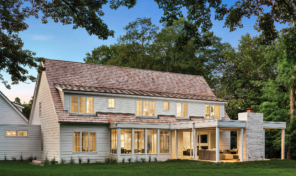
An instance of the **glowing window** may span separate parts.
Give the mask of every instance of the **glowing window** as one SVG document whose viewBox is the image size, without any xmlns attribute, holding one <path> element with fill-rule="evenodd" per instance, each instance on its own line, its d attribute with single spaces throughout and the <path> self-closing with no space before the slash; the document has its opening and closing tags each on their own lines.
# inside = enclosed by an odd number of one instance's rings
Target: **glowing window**
<svg viewBox="0 0 296 176">
<path fill-rule="evenodd" d="M 108 99 L 108 108 L 115 108 L 115 99 Z"/>
<path fill-rule="evenodd" d="M 164 102 L 164 110 L 169 110 L 169 102 Z"/>
<path fill-rule="evenodd" d="M 87 103 L 86 101 L 87 105 L 86 103 L 87 109 L 87 113 L 93 113 L 93 98 L 91 97 L 87 97 Z"/>
<path fill-rule="evenodd" d="M 16 136 L 16 131 L 6 131 L 6 136 Z"/>
<path fill-rule="evenodd" d="M 188 116 L 187 111 L 187 104 L 177 103 L 177 117 L 187 117 Z"/>
<path fill-rule="evenodd" d="M 19 131 L 17 132 L 18 136 L 28 136 L 27 131 Z"/>
<path fill-rule="evenodd" d="M 150 116 L 155 116 L 155 102 L 149 101 L 137 101 L 137 115 Z"/>
<path fill-rule="evenodd" d="M 78 97 L 71 97 L 71 112 L 76 113 L 78 113 Z"/>
</svg>

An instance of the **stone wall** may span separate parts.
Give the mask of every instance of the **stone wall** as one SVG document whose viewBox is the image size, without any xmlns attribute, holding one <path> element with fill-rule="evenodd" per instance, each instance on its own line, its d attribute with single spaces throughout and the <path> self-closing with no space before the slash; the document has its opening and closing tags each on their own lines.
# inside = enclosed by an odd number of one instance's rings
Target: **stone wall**
<svg viewBox="0 0 296 176">
<path fill-rule="evenodd" d="M 238 116 L 238 120 L 242 120 L 246 121 L 246 128 L 244 129 L 243 140 L 243 160 L 245 161 L 249 161 L 264 160 L 264 139 L 263 118 L 263 114 L 261 113 L 250 113 L 244 112 L 246 113 L 239 113 Z M 238 137 L 238 141 L 240 141 L 239 139 Z M 240 136 L 239 133 L 238 136 Z M 239 142 L 238 143 L 240 146 Z"/>
</svg>

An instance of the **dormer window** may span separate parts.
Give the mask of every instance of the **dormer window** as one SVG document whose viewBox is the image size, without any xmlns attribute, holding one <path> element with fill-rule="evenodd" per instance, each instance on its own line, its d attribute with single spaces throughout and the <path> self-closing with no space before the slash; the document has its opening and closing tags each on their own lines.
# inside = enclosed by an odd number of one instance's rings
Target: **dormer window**
<svg viewBox="0 0 296 176">
<path fill-rule="evenodd" d="M 71 112 L 74 113 L 93 113 L 93 97 L 84 97 L 76 96 L 72 96 L 71 99 Z"/>
<path fill-rule="evenodd" d="M 108 99 L 108 108 L 115 108 L 115 99 Z"/>
<path fill-rule="evenodd" d="M 206 114 L 205 112 L 205 118 L 212 119 L 220 119 L 220 106 L 208 105 L 207 106 L 206 104 L 205 109 Z"/>
</svg>

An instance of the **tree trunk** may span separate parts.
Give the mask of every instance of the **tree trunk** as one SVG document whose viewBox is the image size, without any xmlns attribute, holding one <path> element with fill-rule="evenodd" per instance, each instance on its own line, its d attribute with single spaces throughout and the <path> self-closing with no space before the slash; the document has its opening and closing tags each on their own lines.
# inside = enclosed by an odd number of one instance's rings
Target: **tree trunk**
<svg viewBox="0 0 296 176">
<path fill-rule="evenodd" d="M 292 124 L 292 119 L 295 114 L 295 89 L 294 85 L 291 89 L 290 96 L 290 121 Z M 291 155 L 290 140 L 287 147 L 288 148 L 287 151 L 287 159 L 291 159 Z"/>
</svg>

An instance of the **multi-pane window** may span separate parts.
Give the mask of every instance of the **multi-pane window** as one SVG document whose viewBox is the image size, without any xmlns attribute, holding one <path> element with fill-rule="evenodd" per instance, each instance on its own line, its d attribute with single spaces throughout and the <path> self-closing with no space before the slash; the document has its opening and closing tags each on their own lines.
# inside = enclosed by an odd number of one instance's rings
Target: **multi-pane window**
<svg viewBox="0 0 296 176">
<path fill-rule="evenodd" d="M 6 131 L 6 136 L 16 136 L 17 132 L 16 134 L 16 131 Z"/>
<path fill-rule="evenodd" d="M 120 135 L 121 141 L 121 154 L 131 154 L 131 149 L 132 139 L 131 141 L 132 136 L 131 131 L 133 130 L 129 129 L 121 129 L 121 137 Z"/>
<path fill-rule="evenodd" d="M 155 116 L 155 102 L 151 101 L 137 101 L 137 115 L 142 116 L 140 115 L 147 116 Z"/>
<path fill-rule="evenodd" d="M 143 129 L 134 129 L 134 153 L 145 153 L 145 130 Z"/>
<path fill-rule="evenodd" d="M 78 113 L 78 97 L 71 97 L 71 112 L 76 113 Z"/>
<path fill-rule="evenodd" d="M 81 137 L 80 132 L 74 132 L 74 152 L 80 152 L 80 145 L 81 147 L 80 142 L 80 135 Z"/>
<path fill-rule="evenodd" d="M 205 118 L 218 119 L 220 119 L 220 106 L 206 105 L 205 108 Z"/>
<path fill-rule="evenodd" d="M 157 153 L 157 130 L 147 130 L 147 153 Z"/>
<path fill-rule="evenodd" d="M 18 136 L 28 136 L 28 132 L 26 131 L 17 131 Z"/>
<path fill-rule="evenodd" d="M 143 115 L 142 112 L 142 101 L 137 101 L 137 115 Z"/>
<path fill-rule="evenodd" d="M 24 137 L 28 136 L 28 131 L 6 131 L 6 136 L 17 136 Z"/>
<path fill-rule="evenodd" d="M 78 97 L 72 96 L 71 99 L 71 112 L 74 113 L 93 113 L 93 97 Z"/>
<path fill-rule="evenodd" d="M 108 99 L 108 108 L 115 108 L 115 99 Z"/>
<path fill-rule="evenodd" d="M 74 132 L 74 152 L 95 152 L 96 150 L 96 133 L 94 132 Z"/>
<path fill-rule="evenodd" d="M 169 110 L 169 102 L 164 102 L 164 110 Z"/>
<path fill-rule="evenodd" d="M 160 153 L 169 153 L 169 130 L 160 130 Z"/>
<path fill-rule="evenodd" d="M 181 103 L 177 103 L 177 117 L 187 117 L 188 115 L 187 113 L 188 109 L 187 111 L 188 107 L 187 109 L 187 104 Z"/>
<path fill-rule="evenodd" d="M 86 108 L 87 106 L 87 113 L 93 113 L 93 98 L 91 97 L 87 97 Z"/>
<path fill-rule="evenodd" d="M 117 154 L 117 129 L 111 129 L 111 153 L 116 154 Z"/>
</svg>

